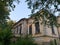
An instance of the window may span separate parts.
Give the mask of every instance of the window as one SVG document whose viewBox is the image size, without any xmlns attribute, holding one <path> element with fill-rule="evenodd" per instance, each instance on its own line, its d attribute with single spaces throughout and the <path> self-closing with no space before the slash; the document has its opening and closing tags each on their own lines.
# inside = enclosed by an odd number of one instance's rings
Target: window
<svg viewBox="0 0 60 45">
<path fill-rule="evenodd" d="M 54 27 L 53 25 L 51 26 L 52 30 L 52 34 L 55 34 Z"/>
<path fill-rule="evenodd" d="M 40 33 L 39 22 L 36 22 L 35 25 L 35 32 L 36 34 Z"/>
<path fill-rule="evenodd" d="M 29 35 L 33 34 L 32 33 L 32 25 L 30 25 L 29 28 Z"/>
<path fill-rule="evenodd" d="M 17 34 L 17 28 L 15 26 L 15 34 Z"/>
<path fill-rule="evenodd" d="M 17 27 L 17 35 L 18 33 L 18 25 Z"/>
<path fill-rule="evenodd" d="M 20 29 L 19 34 L 21 34 L 22 26 L 23 25 L 20 25 Z"/>
</svg>

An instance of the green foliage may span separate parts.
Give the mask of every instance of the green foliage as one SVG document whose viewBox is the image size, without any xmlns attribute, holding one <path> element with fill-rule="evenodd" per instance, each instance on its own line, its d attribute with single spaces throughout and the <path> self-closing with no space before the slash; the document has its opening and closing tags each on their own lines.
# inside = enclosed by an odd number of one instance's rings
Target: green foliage
<svg viewBox="0 0 60 45">
<path fill-rule="evenodd" d="M 55 39 L 50 41 L 50 45 L 57 45 L 57 41 L 56 43 L 57 40 Z"/>
<path fill-rule="evenodd" d="M 27 3 L 29 7 L 27 8 L 32 9 L 32 14 L 36 9 L 40 10 L 44 8 L 45 9 L 50 11 L 51 12 L 52 12 L 52 8 L 51 10 L 52 5 L 55 7 L 53 13 L 54 13 L 59 10 L 60 10 L 59 8 L 58 10 L 58 5 L 60 5 L 60 0 L 26 0 Z"/>
<path fill-rule="evenodd" d="M 11 31 L 12 25 L 15 23 L 11 20 L 7 21 L 3 26 L 5 27 L 0 27 L 1 28 L 0 31 L 0 43 L 3 45 L 10 45 L 11 41 L 13 35 Z"/>
<path fill-rule="evenodd" d="M 14 10 L 15 6 L 13 2 L 17 1 L 15 2 L 19 3 L 19 0 L 0 0 L 0 26 L 4 25 L 5 24 L 7 19 L 11 19 L 9 17 L 9 12 L 12 10 Z"/>
<path fill-rule="evenodd" d="M 7 23 L 7 27 L 12 28 L 12 26 L 17 22 L 10 20 L 8 20 Z"/>
<path fill-rule="evenodd" d="M 54 39 L 54 41 L 55 45 L 57 45 L 56 39 Z"/>
<path fill-rule="evenodd" d="M 24 37 L 21 37 L 17 39 L 15 43 L 11 44 L 14 45 L 36 45 L 38 44 L 34 43 L 34 41 L 32 38 L 26 37 L 22 38 Z"/>
<path fill-rule="evenodd" d="M 50 40 L 50 45 L 54 45 L 52 40 L 51 42 Z"/>
<path fill-rule="evenodd" d="M 11 40 L 12 36 L 11 30 L 8 28 L 3 29 L 5 30 L 0 30 L 0 43 L 1 41 L 3 45 L 9 45 Z"/>
</svg>

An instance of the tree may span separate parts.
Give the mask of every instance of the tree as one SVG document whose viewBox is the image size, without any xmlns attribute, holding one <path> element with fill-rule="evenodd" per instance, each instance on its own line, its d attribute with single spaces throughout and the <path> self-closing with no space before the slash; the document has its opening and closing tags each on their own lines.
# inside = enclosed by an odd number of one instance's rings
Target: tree
<svg viewBox="0 0 60 45">
<path fill-rule="evenodd" d="M 9 27 L 6 27 L 4 30 L 0 30 L 0 42 L 4 45 L 9 45 L 11 42 L 12 35 L 11 31 Z"/>
<path fill-rule="evenodd" d="M 8 20 L 7 23 L 7 27 L 8 25 L 11 29 L 12 27 L 16 22 L 12 20 Z"/>
<path fill-rule="evenodd" d="M 32 11 L 33 13 L 36 9 L 40 10 L 44 8 L 45 9 L 51 12 L 52 14 L 52 12 L 55 13 L 56 11 L 60 11 L 59 7 L 58 7 L 60 4 L 60 0 L 26 0 L 27 3 L 29 7 L 27 8 L 32 9 Z M 54 11 L 52 11 L 51 7 L 52 9 L 52 5 L 54 7 L 53 10 Z"/>
<path fill-rule="evenodd" d="M 9 12 L 12 10 L 14 10 L 15 6 L 13 2 L 16 1 L 18 4 L 19 2 L 19 0 L 0 0 L 0 27 L 3 27 L 1 26 L 5 24 L 7 19 L 11 19 L 9 17 Z"/>
<path fill-rule="evenodd" d="M 12 35 L 11 29 L 13 25 L 15 22 L 11 20 L 9 20 L 9 22 L 8 20 L 6 24 L 3 24 L 6 26 L 0 30 L 0 42 L 4 45 L 10 45 L 13 34 Z"/>
</svg>

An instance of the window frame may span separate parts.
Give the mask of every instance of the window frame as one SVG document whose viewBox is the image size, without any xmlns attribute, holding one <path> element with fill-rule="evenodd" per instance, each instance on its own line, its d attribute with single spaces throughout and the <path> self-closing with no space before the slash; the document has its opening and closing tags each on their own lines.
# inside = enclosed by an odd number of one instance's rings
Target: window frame
<svg viewBox="0 0 60 45">
<path fill-rule="evenodd" d="M 55 34 L 54 25 L 51 25 L 52 33 L 53 34 Z"/>
<path fill-rule="evenodd" d="M 22 30 L 22 24 L 20 24 L 19 34 L 21 35 L 22 33 L 21 34 Z"/>
<path fill-rule="evenodd" d="M 35 34 L 39 34 L 40 33 L 40 24 L 39 24 L 39 21 L 35 22 Z M 36 24 L 38 24 L 36 27 Z M 37 27 L 37 26 L 39 26 Z M 38 29 L 37 29 L 38 28 Z"/>
<path fill-rule="evenodd" d="M 29 25 L 29 35 L 32 35 L 32 25 Z"/>
</svg>

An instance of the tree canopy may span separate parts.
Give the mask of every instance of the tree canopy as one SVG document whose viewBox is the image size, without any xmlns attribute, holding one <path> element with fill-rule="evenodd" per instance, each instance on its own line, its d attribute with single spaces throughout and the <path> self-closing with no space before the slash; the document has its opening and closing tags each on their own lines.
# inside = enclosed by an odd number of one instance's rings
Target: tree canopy
<svg viewBox="0 0 60 45">
<path fill-rule="evenodd" d="M 59 4 L 60 6 L 60 0 L 26 0 L 27 3 L 29 7 L 27 8 L 32 9 L 32 13 L 33 12 L 37 9 L 39 10 L 43 9 L 43 8 L 47 10 L 51 13 L 56 13 L 54 12 L 60 11 Z M 53 9 L 51 9 L 52 7 Z M 54 7 L 55 8 L 53 8 L 53 7 Z"/>
<path fill-rule="evenodd" d="M 7 19 L 11 19 L 9 18 L 9 13 L 11 11 L 11 9 L 13 9 L 16 8 L 14 7 L 15 5 L 13 4 L 14 1 L 13 0 L 0 0 L 0 28 L 4 28 L 7 25 Z M 16 0 L 15 1 L 16 1 Z"/>
<path fill-rule="evenodd" d="M 9 17 L 9 13 L 12 9 L 13 11 L 15 7 L 14 1 L 15 2 L 19 3 L 19 0 L 0 0 L 0 28 L 2 24 L 2 27 L 6 22 L 7 19 L 11 19 Z"/>
</svg>

